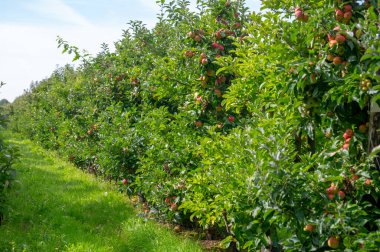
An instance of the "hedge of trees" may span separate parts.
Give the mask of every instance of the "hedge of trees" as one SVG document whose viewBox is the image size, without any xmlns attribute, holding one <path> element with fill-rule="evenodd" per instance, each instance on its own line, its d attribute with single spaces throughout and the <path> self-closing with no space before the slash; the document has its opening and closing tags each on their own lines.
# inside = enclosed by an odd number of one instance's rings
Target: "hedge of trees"
<svg viewBox="0 0 380 252">
<path fill-rule="evenodd" d="M 256 251 L 264 248 L 274 251 L 319 251 L 333 249 L 352 251 L 372 251 L 380 246 L 380 231 L 379 170 L 376 166 L 379 120 L 376 108 L 380 87 L 379 10 L 378 1 L 324 1 L 262 0 L 262 13 L 252 13 L 239 0 L 198 0 L 198 11 L 190 11 L 188 0 L 160 1 L 161 10 L 155 28 L 149 29 L 139 21 L 131 21 L 121 40 L 115 43 L 116 49 L 113 53 L 103 44 L 101 53 L 93 57 L 81 55 L 77 48 L 59 38 L 59 46 L 83 62 L 77 69 L 67 66 L 58 69 L 48 78 L 41 81 L 12 104 L 11 127 L 50 149 L 55 149 L 82 169 L 116 182 L 128 193 L 140 196 L 146 214 L 194 228 L 202 228 L 209 239 L 223 239 L 224 246 L 244 251 Z"/>
<path fill-rule="evenodd" d="M 16 177 L 16 172 L 13 168 L 13 166 L 18 157 L 18 153 L 17 148 L 6 142 L 3 135 L 3 131 L 6 125 L 7 117 L 6 109 L 4 108 L 10 103 L 5 99 L 0 100 L 0 226 L 3 221 L 3 215 L 6 205 L 7 191 Z M 1 82 L 0 87 L 6 83 Z"/>
</svg>

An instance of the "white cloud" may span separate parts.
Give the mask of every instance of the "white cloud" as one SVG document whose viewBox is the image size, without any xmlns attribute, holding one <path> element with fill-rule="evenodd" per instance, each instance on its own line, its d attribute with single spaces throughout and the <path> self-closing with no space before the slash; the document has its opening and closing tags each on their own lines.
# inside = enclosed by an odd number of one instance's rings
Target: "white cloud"
<svg viewBox="0 0 380 252">
<path fill-rule="evenodd" d="M 64 22 L 66 24 L 70 24 L 82 26 L 91 26 L 90 22 L 62 0 L 40 0 L 36 2 L 30 2 L 25 6 L 32 11 L 49 18 Z"/>
</svg>

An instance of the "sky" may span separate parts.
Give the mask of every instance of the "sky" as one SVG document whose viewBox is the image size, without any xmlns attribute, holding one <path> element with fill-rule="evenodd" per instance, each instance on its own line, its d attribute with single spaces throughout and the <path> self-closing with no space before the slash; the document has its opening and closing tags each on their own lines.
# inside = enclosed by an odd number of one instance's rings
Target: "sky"
<svg viewBox="0 0 380 252">
<path fill-rule="evenodd" d="M 39 81 L 49 76 L 59 66 L 72 63 L 72 55 L 62 54 L 62 50 L 57 48 L 57 36 L 61 37 L 69 43 L 87 51 L 94 56 L 101 50 L 101 43 L 109 44 L 112 50 L 113 43 L 121 39 L 122 33 L 127 27 L 127 23 L 131 20 L 140 20 L 150 28 L 154 26 L 159 9 L 156 0 L 0 0 L 0 81 L 7 83 L 0 90 L 0 99 L 6 99 L 11 102 L 29 88 L 32 81 Z M 247 6 L 252 10 L 258 11 L 260 6 L 260 0 L 246 0 Z"/>
</svg>

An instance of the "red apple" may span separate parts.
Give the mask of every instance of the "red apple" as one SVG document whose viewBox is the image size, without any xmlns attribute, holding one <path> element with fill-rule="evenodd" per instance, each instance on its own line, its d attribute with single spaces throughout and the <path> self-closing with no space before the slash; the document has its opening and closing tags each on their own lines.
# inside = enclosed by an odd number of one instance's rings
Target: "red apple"
<svg viewBox="0 0 380 252">
<path fill-rule="evenodd" d="M 221 97 L 222 95 L 222 91 L 219 89 L 215 89 L 214 92 L 217 97 Z"/>
<path fill-rule="evenodd" d="M 350 144 L 346 143 L 344 145 L 343 143 L 342 149 L 347 150 L 349 149 L 349 145 Z"/>
<path fill-rule="evenodd" d="M 312 224 L 308 224 L 304 227 L 304 231 L 309 232 L 313 232 L 315 230 L 315 226 Z"/>
<path fill-rule="evenodd" d="M 229 116 L 228 117 L 228 121 L 232 123 L 233 121 L 234 123 L 235 117 L 231 115 Z"/>
<path fill-rule="evenodd" d="M 333 39 L 329 41 L 329 47 L 333 47 L 339 43 L 334 39 Z"/>
<path fill-rule="evenodd" d="M 196 42 L 200 42 L 201 40 L 201 36 L 197 35 L 194 37 L 194 39 Z"/>
<path fill-rule="evenodd" d="M 335 38 L 336 41 L 340 44 L 344 43 L 346 41 L 346 37 L 340 34 L 337 34 Z"/>
<path fill-rule="evenodd" d="M 339 190 L 338 195 L 340 199 L 344 199 L 345 197 L 345 193 L 342 191 L 340 191 Z"/>
<path fill-rule="evenodd" d="M 372 180 L 368 178 L 365 180 L 365 185 L 370 186 L 372 184 Z"/>
<path fill-rule="evenodd" d="M 204 65 L 208 64 L 208 62 L 207 58 L 202 58 L 201 60 L 201 64 Z"/>
<path fill-rule="evenodd" d="M 336 20 L 339 21 L 343 20 L 344 16 L 344 14 L 342 10 L 338 9 L 336 9 L 335 14 Z"/>
<path fill-rule="evenodd" d="M 344 138 L 351 138 L 354 134 L 353 130 L 351 129 L 346 129 L 345 133 L 347 137 Z"/>
<path fill-rule="evenodd" d="M 339 247 L 339 237 L 333 236 L 331 236 L 328 240 L 328 246 L 331 248 L 335 249 Z"/>
<path fill-rule="evenodd" d="M 343 6 L 344 12 L 351 12 L 352 10 L 352 6 L 348 4 Z"/>
<path fill-rule="evenodd" d="M 366 124 L 361 124 L 359 127 L 359 131 L 362 133 L 366 133 L 367 132 L 367 128 Z"/>
<path fill-rule="evenodd" d="M 297 20 L 302 20 L 303 18 L 303 14 L 302 10 L 299 10 L 295 11 L 295 16 Z"/>
<path fill-rule="evenodd" d="M 198 121 L 195 122 L 195 126 L 198 127 L 202 127 L 203 126 L 203 122 L 198 120 Z"/>
<path fill-rule="evenodd" d="M 343 60 L 340 56 L 336 56 L 335 58 L 334 56 L 333 63 L 334 65 L 338 65 L 342 64 Z"/>
<path fill-rule="evenodd" d="M 128 183 L 128 181 L 125 177 L 122 181 L 123 186 L 124 185 L 127 185 Z"/>
</svg>

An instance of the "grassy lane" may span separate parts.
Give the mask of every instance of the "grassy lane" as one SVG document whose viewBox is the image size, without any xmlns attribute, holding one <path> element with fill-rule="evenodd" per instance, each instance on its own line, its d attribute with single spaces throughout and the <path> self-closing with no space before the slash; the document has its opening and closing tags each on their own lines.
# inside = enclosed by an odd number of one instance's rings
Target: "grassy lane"
<svg viewBox="0 0 380 252">
<path fill-rule="evenodd" d="M 135 211 L 126 198 L 108 184 L 97 180 L 91 176 L 83 173 L 68 163 L 61 160 L 52 153 L 44 150 L 29 141 L 12 138 L 10 141 L 19 147 L 22 157 L 15 167 L 18 173 L 18 180 L 10 193 L 8 203 L 8 209 L 5 214 L 5 223 L 0 228 L 0 251 L 120 251 L 161 251 L 165 252 L 176 251 L 202 251 L 197 243 L 191 241 L 175 235 L 170 231 L 152 222 L 146 222 L 137 216 Z"/>
</svg>

